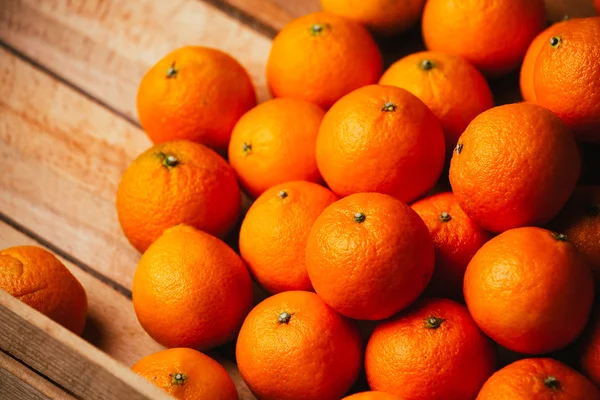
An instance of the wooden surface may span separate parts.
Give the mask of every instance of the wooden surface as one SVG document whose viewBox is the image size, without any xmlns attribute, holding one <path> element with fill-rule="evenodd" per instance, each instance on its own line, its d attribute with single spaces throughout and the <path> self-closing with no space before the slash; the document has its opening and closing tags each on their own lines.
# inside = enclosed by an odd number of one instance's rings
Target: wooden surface
<svg viewBox="0 0 600 400">
<path fill-rule="evenodd" d="M 151 144 L 138 126 L 135 110 L 135 96 L 140 78 L 153 63 L 168 52 L 180 46 L 192 44 L 215 47 L 230 53 L 248 69 L 262 101 L 268 98 L 264 70 L 271 40 L 279 29 L 295 17 L 319 9 L 319 0 L 131 0 L 0 0 L 0 128 L 0 248 L 21 244 L 40 244 L 58 254 L 86 288 L 91 306 L 84 339 L 127 367 L 142 357 L 161 348 L 141 329 L 133 312 L 130 297 L 131 280 L 140 255 L 126 242 L 118 224 L 114 202 L 116 188 L 122 173 L 129 163 Z M 423 49 L 418 27 L 401 37 L 379 42 L 387 65 L 408 53 Z M 591 0 L 547 0 L 550 19 L 560 19 L 566 9 L 571 16 L 591 15 Z M 492 83 L 497 103 L 520 100 L 516 74 Z M 232 362 L 220 359 L 236 382 L 241 399 L 253 399 Z M 41 390 L 26 381 L 18 390 Z"/>
<path fill-rule="evenodd" d="M 3 352 L 0 352 L 0 391 L 3 400 L 21 400 L 25 399 L 38 400 L 74 400 L 73 397 L 56 385 Z"/>
<path fill-rule="evenodd" d="M 0 290 L 0 320 L 4 324 L 0 333 L 0 348 L 23 362 L 70 392 L 76 397 L 84 399 L 129 400 L 145 400 L 149 399 L 166 400 L 170 398 L 167 394 L 90 344 L 13 297 Z"/>
</svg>

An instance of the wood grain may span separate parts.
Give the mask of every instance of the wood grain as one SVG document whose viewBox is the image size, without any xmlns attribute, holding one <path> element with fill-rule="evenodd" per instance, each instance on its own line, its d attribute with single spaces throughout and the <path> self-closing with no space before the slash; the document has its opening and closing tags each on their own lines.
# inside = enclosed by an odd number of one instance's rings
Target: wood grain
<svg viewBox="0 0 600 400">
<path fill-rule="evenodd" d="M 0 348 L 63 387 L 67 388 L 75 396 L 81 398 L 114 400 L 123 399 L 138 400 L 154 399 L 158 400 L 171 398 L 167 394 L 90 344 L 0 289 L 0 319 L 3 325 L 0 331 Z"/>
<path fill-rule="evenodd" d="M 0 210 L 47 240 L 126 288 L 130 288 L 133 274 L 140 255 L 129 245 L 122 233 L 116 216 L 115 195 L 121 174 L 133 159 L 151 144 L 140 129 L 10 53 L 0 48 L 0 84 L 4 93 L 0 100 L 0 179 Z"/>
<path fill-rule="evenodd" d="M 27 367 L 4 353 L 0 351 L 0 391 L 3 400 L 21 400 L 25 399 L 38 400 L 74 400 L 73 397 L 55 385 Z"/>
<path fill-rule="evenodd" d="M 149 337 L 140 325 L 135 315 L 131 301 L 121 294 L 73 264 L 62 258 L 58 257 L 83 285 L 88 297 L 88 317 L 83 335 L 84 339 L 126 366 L 130 367 L 142 357 L 165 348 Z M 0 249 L 20 245 L 38 245 L 40 244 L 0 220 Z M 241 400 L 250 400 L 254 398 L 239 374 L 237 367 L 234 363 L 221 357 L 214 353 L 208 353 L 211 357 L 215 358 L 227 371 L 234 381 Z"/>
<path fill-rule="evenodd" d="M 276 0 L 221 0 L 226 3 L 235 7 L 254 17 L 262 23 L 267 25 L 278 31 L 282 29 L 286 24 L 296 17 L 310 13 L 321 9 L 319 0 L 306 0 L 298 1 Z"/>
<path fill-rule="evenodd" d="M 254 81 L 260 100 L 269 97 L 265 85 L 264 66 L 268 53 L 270 41 L 267 37 L 231 18 L 223 12 L 203 2 L 196 0 L 145 0 L 129 1 L 107 0 L 1 0 L 0 5 L 0 39 L 8 45 L 44 66 L 63 79 L 75 85 L 107 105 L 132 119 L 136 119 L 135 98 L 139 81 L 147 69 L 163 56 L 178 47 L 186 45 L 200 45 L 214 47 L 232 54 L 247 68 Z"/>
</svg>

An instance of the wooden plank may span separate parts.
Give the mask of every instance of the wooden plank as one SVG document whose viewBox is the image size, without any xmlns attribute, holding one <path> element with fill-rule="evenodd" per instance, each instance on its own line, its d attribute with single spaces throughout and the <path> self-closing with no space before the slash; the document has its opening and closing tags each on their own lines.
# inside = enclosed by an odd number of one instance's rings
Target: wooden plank
<svg viewBox="0 0 600 400">
<path fill-rule="evenodd" d="M 223 0 L 224 2 L 241 10 L 256 19 L 262 23 L 267 25 L 277 31 L 281 30 L 288 22 L 297 17 L 313 12 L 321 10 L 320 4 L 319 0 L 288 1 L 286 0 Z"/>
<path fill-rule="evenodd" d="M 74 400 L 74 398 L 60 388 L 9 356 L 0 350 L 0 391 L 4 400 L 21 400 L 25 399 L 38 400 Z"/>
<path fill-rule="evenodd" d="M 140 129 L 3 49 L 0 49 L 0 85 L 3 91 L 0 104 L 0 210 L 37 234 L 88 265 L 92 265 L 102 274 L 128 289 L 140 255 L 129 245 L 122 233 L 116 216 L 115 193 L 122 173 L 130 162 L 151 144 Z"/>
<path fill-rule="evenodd" d="M 83 285 L 88 296 L 88 317 L 85 328 L 83 338 L 126 366 L 130 366 L 146 355 L 165 349 L 147 335 L 137 320 L 130 300 L 80 268 L 74 265 L 63 258 L 58 257 Z M 20 245 L 39 245 L 36 241 L 0 221 L 0 249 Z M 208 355 L 214 358 L 225 367 L 235 384 L 241 400 L 255 399 L 243 381 L 235 364 L 213 353 Z"/>
<path fill-rule="evenodd" d="M 232 54 L 247 68 L 254 81 L 260 99 L 269 98 L 265 83 L 264 65 L 268 54 L 270 42 L 268 38 L 206 3 L 196 0 L 146 0 L 130 1 L 108 0 L 47 0 L 42 2 L 35 0 L 2 0 L 0 7 L 0 39 L 8 45 L 44 66 L 62 78 L 72 83 L 109 106 L 133 119 L 137 119 L 135 108 L 135 97 L 140 79 L 148 68 L 164 55 L 178 47 L 192 44 L 214 47 Z"/>
<path fill-rule="evenodd" d="M 74 265 L 63 258 L 58 257 L 75 276 L 85 288 L 88 298 L 88 317 L 85 330 L 83 335 L 85 339 L 108 354 L 126 365 L 130 366 L 147 354 L 165 349 L 147 335 L 137 320 L 130 300 L 80 268 Z M 40 245 L 32 239 L 8 225 L 0 221 L 0 249 L 20 245 Z"/>
<path fill-rule="evenodd" d="M 68 388 L 73 395 L 82 398 L 114 400 L 123 399 L 139 400 L 154 399 L 166 399 L 171 398 L 167 394 L 84 340 L 36 311 L 0 289 L 0 318 L 3 328 L 0 332 L 0 348 L 63 387 Z"/>
</svg>

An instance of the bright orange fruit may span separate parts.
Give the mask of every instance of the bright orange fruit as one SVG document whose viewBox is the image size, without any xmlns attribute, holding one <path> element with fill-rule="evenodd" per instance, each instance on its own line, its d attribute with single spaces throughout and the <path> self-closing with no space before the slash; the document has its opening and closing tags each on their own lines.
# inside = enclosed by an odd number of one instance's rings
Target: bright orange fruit
<svg viewBox="0 0 600 400">
<path fill-rule="evenodd" d="M 506 231 L 487 242 L 477 253 L 470 262 L 465 273 L 464 286 L 465 301 L 474 320 L 483 331 L 499 344 L 510 350 L 526 354 L 543 354 L 563 348 L 574 340 L 583 330 L 590 314 L 594 295 L 594 286 L 591 271 L 584 258 L 567 239 L 564 235 L 534 227 L 525 227 Z"/>
<path fill-rule="evenodd" d="M 337 196 L 327 189 L 314 183 L 302 181 L 296 181 L 275 186 L 263 193 L 252 205 L 248 211 L 241 226 L 239 241 L 240 253 L 258 283 L 269 292 L 274 293 L 292 290 L 313 290 L 306 268 L 305 257 L 307 240 L 313 223 L 325 208 L 337 200 Z"/>
<path fill-rule="evenodd" d="M 361 339 L 357 328 L 353 322 L 337 314 L 314 293 L 298 291 L 291 291 L 277 294 L 261 302 L 250 312 L 241 329 L 236 346 L 236 359 L 242 377 L 257 398 L 267 400 L 292 399 L 315 400 L 338 400 L 345 394 L 354 382 L 360 370 L 362 359 Z"/>
<path fill-rule="evenodd" d="M 596 387 L 581 374 L 561 362 L 548 358 L 530 358 L 517 361 L 494 373 L 484 385 L 476 400 L 515 400 L 544 399 L 560 400 L 585 399 L 600 399 L 600 393 Z"/>
<path fill-rule="evenodd" d="M 485 229 L 495 233 L 521 226 L 544 224 L 557 214 L 571 195 L 580 173 L 580 157 L 573 134 L 555 114 L 545 108 L 529 103 L 516 103 L 492 108 L 476 117 L 461 136 L 452 157 L 450 169 L 450 182 L 455 196 L 464 212 Z"/>
<path fill-rule="evenodd" d="M 61 261 L 52 254 L 44 249 L 34 246 L 18 246 L 0 250 L 0 289 L 15 297 L 76 334 L 81 335 L 85 325 L 88 305 L 86 292 L 80 283 L 64 265 Z"/>
<path fill-rule="evenodd" d="M 469 61 L 488 76 L 500 76 L 518 68 L 532 40 L 545 26 L 545 9 L 543 0 L 497 0 L 492 2 L 477 0 L 428 0 L 425 7 L 422 22 L 423 38 L 428 49 L 461 56 Z"/>
<path fill-rule="evenodd" d="M 476 253 L 491 237 L 490 233 L 484 230 L 465 214 L 458 204 L 454 195 L 450 191 L 433 195 L 414 203 L 411 207 L 423 220 L 427 226 L 434 243 L 435 251 L 435 266 L 433 276 L 426 292 L 433 296 L 449 297 L 458 300 L 462 299 L 464 274 L 469 262 Z"/>
<path fill-rule="evenodd" d="M 306 266 L 313 286 L 320 297 L 336 311 L 348 317 L 363 320 L 378 320 L 387 318 L 410 305 L 421 293 L 428 284 L 433 272 L 434 260 L 434 247 L 426 226 L 416 213 L 404 203 L 388 195 L 376 193 L 359 193 L 344 198 L 327 207 L 317 219 L 311 230 L 306 249 Z"/>
<path fill-rule="evenodd" d="M 570 199 L 555 219 L 550 223 L 550 227 L 558 232 L 565 234 L 570 242 L 587 258 L 588 262 L 591 267 L 594 274 L 597 286 L 600 288 L 600 186 L 577 186 Z"/>
<path fill-rule="evenodd" d="M 238 395 L 233 382 L 224 368 L 218 363 L 206 355 L 195 350 L 187 348 L 173 348 L 148 355 L 131 367 L 132 371 L 148 380 L 174 397 L 181 400 L 198 400 L 202 399 L 221 400 L 238 400 Z"/>
<path fill-rule="evenodd" d="M 323 12 L 317 12 L 303 16 L 292 21 L 281 30 L 273 41 L 267 64 L 267 82 L 274 97 L 290 97 L 302 99 L 315 103 L 324 108 L 329 108 L 341 97 L 354 90 L 363 86 L 376 83 L 382 72 L 382 57 L 375 42 L 367 30 L 358 23 L 336 15 Z"/>
<path fill-rule="evenodd" d="M 392 319 L 381 324 L 374 331 L 367 345 L 365 357 L 365 367 L 369 385 L 372 389 L 392 393 L 405 399 L 418 400 L 443 399 L 473 399 L 489 376 L 495 371 L 496 357 L 494 345 L 479 329 L 464 306 L 449 299 L 422 299 L 405 311 Z"/>
<path fill-rule="evenodd" d="M 201 143 L 221 151 L 226 151 L 232 129 L 239 118 L 247 111 L 256 105 L 257 98 L 252 82 L 246 70 L 231 56 L 216 49 L 196 46 L 186 46 L 178 49 L 168 54 L 156 63 L 143 77 L 137 93 L 137 109 L 140 122 L 145 131 L 154 143 L 185 139 Z"/>
<path fill-rule="evenodd" d="M 446 142 L 446 149 L 449 153 L 456 144 L 459 137 L 469 124 L 476 116 L 494 105 L 491 91 L 485 79 L 479 71 L 466 60 L 458 56 L 449 55 L 442 52 L 426 51 L 409 55 L 394 63 L 383 75 L 379 82 L 383 85 L 396 86 L 407 90 L 421 99 L 433 112 L 440 121 L 444 130 Z"/>
<path fill-rule="evenodd" d="M 522 96 L 525 101 L 534 102 L 536 101 L 536 97 L 534 87 L 534 69 L 536 61 L 541 49 L 546 43 L 550 28 L 547 28 L 536 36 L 529 46 L 525 55 L 520 72 L 520 88 Z"/>
<path fill-rule="evenodd" d="M 600 17 L 592 17 L 568 20 L 549 28 L 546 43 L 542 46 L 534 67 L 534 87 L 537 103 L 552 110 L 572 128 L 578 138 L 585 141 L 600 142 L 600 68 L 598 64 L 600 57 Z"/>
<path fill-rule="evenodd" d="M 385 0 L 372 0 L 368 1 L 360 0 L 321 0 L 321 5 L 324 11 L 351 19 L 364 25 L 377 35 L 386 36 L 392 36 L 398 34 L 407 30 L 414 26 L 420 19 L 425 4 L 425 0 L 410 0 L 401 2 Z"/>
<path fill-rule="evenodd" d="M 330 188 L 341 197 L 355 193 L 368 192 L 378 192 L 391 195 L 405 202 L 410 202 L 423 195 L 435 185 L 443 167 L 445 152 L 444 135 L 440 124 L 435 116 L 422 101 L 406 90 L 390 86 L 370 85 L 357 90 L 349 94 L 336 103 L 326 114 L 319 131 L 316 153 L 318 168 Z"/>
<path fill-rule="evenodd" d="M 224 344 L 234 338 L 246 315 L 252 306 L 252 281 L 244 263 L 235 252 L 219 239 L 187 225 L 178 225 L 165 231 L 148 249 L 141 258 L 133 279 L 132 295 L 135 312 L 142 327 L 158 342 L 167 347 L 188 347 L 200 349 L 208 349 Z"/>
<path fill-rule="evenodd" d="M 229 160 L 237 175 L 243 188 L 255 198 L 274 185 L 295 180 L 304 180 L 314 182 L 323 182 L 317 167 L 315 152 L 317 136 L 320 124 L 325 114 L 324 110 L 314 104 L 299 99 L 274 99 L 261 104 L 244 115 L 235 126 L 229 146 Z"/>
<path fill-rule="evenodd" d="M 153 146 L 136 158 L 123 174 L 117 193 L 116 204 L 120 224 L 126 237 L 138 251 L 144 252 L 152 242 L 158 238 L 166 228 L 184 223 L 218 236 L 224 236 L 235 223 L 239 213 L 241 202 L 241 196 L 234 172 L 224 159 L 210 149 L 200 144 L 188 141 L 176 141 Z"/>
<path fill-rule="evenodd" d="M 583 349 L 579 361 L 579 366 L 582 372 L 600 388 L 600 302 L 597 302 L 595 309 L 582 341 Z"/>
<path fill-rule="evenodd" d="M 403 399 L 395 395 L 378 391 L 368 391 L 354 394 L 343 398 L 342 400 L 403 400 Z"/>
</svg>

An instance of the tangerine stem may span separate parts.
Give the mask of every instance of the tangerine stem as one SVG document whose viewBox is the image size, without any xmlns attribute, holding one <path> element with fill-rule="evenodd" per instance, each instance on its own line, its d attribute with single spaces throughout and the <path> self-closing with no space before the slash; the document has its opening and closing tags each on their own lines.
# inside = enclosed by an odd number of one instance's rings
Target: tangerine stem
<svg viewBox="0 0 600 400">
<path fill-rule="evenodd" d="M 181 373 L 177 373 L 175 374 L 170 374 L 170 375 L 172 378 L 172 384 L 179 385 L 183 385 L 185 382 L 187 378 L 185 374 Z"/>
<path fill-rule="evenodd" d="M 288 324 L 293 314 L 286 312 L 285 311 L 281 313 L 278 318 L 278 322 L 281 324 Z"/>
<path fill-rule="evenodd" d="M 440 220 L 443 222 L 447 222 L 451 220 L 452 219 L 449 213 L 445 211 L 443 211 L 440 215 Z"/>
<path fill-rule="evenodd" d="M 554 376 L 549 376 L 544 379 L 544 385 L 548 388 L 554 390 L 552 391 L 556 391 L 560 389 L 560 381 Z"/>
<path fill-rule="evenodd" d="M 359 223 L 365 222 L 366 216 L 365 214 L 361 212 L 356 212 L 354 216 L 354 222 Z"/>
<path fill-rule="evenodd" d="M 431 329 L 436 329 L 440 327 L 445 320 L 445 319 L 433 316 L 431 316 L 425 320 L 425 324 L 426 328 Z"/>
</svg>

